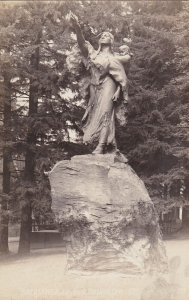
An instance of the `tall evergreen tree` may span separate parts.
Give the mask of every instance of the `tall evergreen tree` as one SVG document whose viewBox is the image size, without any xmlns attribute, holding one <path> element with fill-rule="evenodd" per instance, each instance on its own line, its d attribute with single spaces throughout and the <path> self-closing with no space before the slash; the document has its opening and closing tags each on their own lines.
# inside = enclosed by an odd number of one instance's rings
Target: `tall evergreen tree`
<svg viewBox="0 0 189 300">
<path fill-rule="evenodd" d="M 3 164 L 2 185 L 1 203 L 0 220 L 0 252 L 4 253 L 8 253 L 8 234 L 9 212 L 9 207 L 11 184 L 11 176 L 10 167 L 12 159 L 12 138 L 13 138 L 11 130 L 11 111 L 13 99 L 11 79 L 15 75 L 14 62 L 11 55 L 11 49 L 14 44 L 14 39 L 10 36 L 14 34 L 14 31 L 10 25 L 9 31 L 8 35 L 7 28 L 10 24 L 10 20 L 6 14 L 8 12 L 7 8 L 3 4 L 0 14 L 1 14 L 1 18 L 0 22 L 1 26 L 0 33 L 0 41 L 1 45 L 0 52 L 0 75 L 1 79 L 0 102 L 2 117 L 2 131 L 1 135 L 0 146 Z"/>
<path fill-rule="evenodd" d="M 2 88 L 3 92 L 1 96 L 3 99 L 3 137 L 2 142 L 3 140 L 2 155 L 3 162 L 2 189 L 1 201 L 0 230 L 0 252 L 2 253 L 6 253 L 9 251 L 8 244 L 8 223 L 9 221 L 8 206 L 10 190 L 10 184 L 11 178 L 10 174 L 11 152 L 9 146 L 10 140 L 10 136 L 9 132 L 11 116 L 11 94 L 10 92 L 11 88 L 10 79 L 6 72 L 4 72 Z"/>
<path fill-rule="evenodd" d="M 30 247 L 30 240 L 32 209 L 37 213 L 37 206 L 40 211 L 40 205 L 36 200 L 40 200 L 40 196 L 45 195 L 49 199 L 48 193 L 42 191 L 47 187 L 44 180 L 40 181 L 44 168 L 49 166 L 51 158 L 55 163 L 55 157 L 64 157 L 63 142 L 69 141 L 68 131 L 68 127 L 77 127 L 76 106 L 67 100 L 64 96 L 65 88 L 68 82 L 66 72 L 66 68 L 63 68 L 65 60 L 65 52 L 68 47 L 66 40 L 67 33 L 65 23 L 65 18 L 61 16 L 62 3 L 49 3 L 44 6 L 42 2 L 35 2 L 20 4 L 16 4 L 12 6 L 5 6 L 11 18 L 2 22 L 4 32 L 7 32 L 9 37 L 14 37 L 9 46 L 16 71 L 12 76 L 14 82 L 12 90 L 12 98 L 15 94 L 15 100 L 19 103 L 24 95 L 28 105 L 16 107 L 12 113 L 12 119 L 15 123 L 11 130 L 15 133 L 12 151 L 16 154 L 21 152 L 25 160 L 25 164 L 24 171 L 17 186 L 16 195 L 20 198 L 21 212 L 21 227 L 19 252 L 24 253 L 28 252 Z M 4 39 L 6 48 L 9 40 Z M 68 8 L 65 3 L 65 9 L 68 13 Z M 54 145 L 56 153 L 52 153 Z"/>
<path fill-rule="evenodd" d="M 183 22 L 183 15 L 188 15 L 179 1 L 173 3 L 169 1 L 162 3 L 158 1 L 147 3 L 133 3 L 134 9 L 133 14 L 134 18 L 132 50 L 135 55 L 130 71 L 130 79 L 131 83 L 130 94 L 130 104 L 128 107 L 128 123 L 125 129 L 120 131 L 121 140 L 125 142 L 121 145 L 121 149 L 127 153 L 131 164 L 137 172 L 145 181 L 154 200 L 158 202 L 157 207 L 165 206 L 166 202 L 172 205 L 176 204 L 178 201 L 182 202 L 187 199 L 186 194 L 188 183 L 188 164 L 186 154 L 188 146 L 187 120 L 188 116 L 188 104 L 182 100 L 186 95 L 185 91 L 181 87 L 183 83 L 180 79 L 184 65 L 181 58 L 187 60 L 183 53 L 186 49 L 181 51 L 180 45 L 185 40 L 181 38 L 183 29 L 178 29 Z"/>
</svg>

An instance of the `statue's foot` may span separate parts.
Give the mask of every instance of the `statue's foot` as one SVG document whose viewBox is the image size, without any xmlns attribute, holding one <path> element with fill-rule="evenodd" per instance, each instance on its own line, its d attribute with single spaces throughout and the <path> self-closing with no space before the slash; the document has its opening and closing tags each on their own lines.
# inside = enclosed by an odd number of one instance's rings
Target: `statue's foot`
<svg viewBox="0 0 189 300">
<path fill-rule="evenodd" d="M 115 143 L 108 145 L 107 148 L 107 152 L 110 153 L 119 153 L 120 152 L 118 148 L 117 149 L 117 144 L 116 143 L 114 144 Z"/>
<path fill-rule="evenodd" d="M 98 144 L 96 148 L 92 153 L 95 154 L 103 154 L 104 152 L 104 144 Z"/>
</svg>

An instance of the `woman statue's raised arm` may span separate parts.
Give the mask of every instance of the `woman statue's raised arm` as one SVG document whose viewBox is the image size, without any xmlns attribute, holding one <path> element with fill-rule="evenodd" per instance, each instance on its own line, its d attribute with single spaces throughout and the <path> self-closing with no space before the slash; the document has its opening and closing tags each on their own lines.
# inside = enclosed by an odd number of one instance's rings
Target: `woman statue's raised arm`
<svg viewBox="0 0 189 300">
<path fill-rule="evenodd" d="M 79 24 L 78 19 L 73 13 L 70 13 L 70 20 L 71 22 L 77 37 L 77 41 L 80 49 L 83 55 L 86 57 L 88 56 L 88 50 L 86 46 L 86 42 L 82 32 Z"/>
</svg>

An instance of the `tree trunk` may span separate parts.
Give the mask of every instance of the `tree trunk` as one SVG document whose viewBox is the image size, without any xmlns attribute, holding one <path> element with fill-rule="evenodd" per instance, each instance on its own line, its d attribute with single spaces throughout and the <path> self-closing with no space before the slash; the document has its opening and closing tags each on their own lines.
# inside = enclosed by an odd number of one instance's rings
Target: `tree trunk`
<svg viewBox="0 0 189 300">
<path fill-rule="evenodd" d="M 3 127 L 3 143 L 4 141 L 3 150 L 3 180 L 2 189 L 3 195 L 1 203 L 0 229 L 0 252 L 3 253 L 7 253 L 9 252 L 8 241 L 8 222 L 9 224 L 8 207 L 8 196 L 10 192 L 10 181 L 11 177 L 10 170 L 10 165 L 11 157 L 10 150 L 7 145 L 7 143 L 10 139 L 10 131 L 11 109 L 11 86 L 9 78 L 5 75 L 4 78 L 4 101 L 3 120 L 4 118 Z"/>
<path fill-rule="evenodd" d="M 21 224 L 20 235 L 19 248 L 18 252 L 21 254 L 26 254 L 30 252 L 30 239 L 32 228 L 32 196 L 26 193 L 25 204 L 22 208 L 21 215 Z M 24 179 L 26 186 L 35 187 L 35 153 L 36 137 L 35 130 L 30 126 L 29 126 L 27 138 L 27 142 L 28 146 L 26 151 L 25 162 L 25 166 Z M 37 79 L 30 79 L 29 98 L 29 117 L 36 117 L 38 105 L 38 94 Z M 33 68 L 34 72 L 38 70 L 39 64 L 39 46 L 34 52 L 31 57 L 31 67 Z M 35 44 L 39 44 L 40 40 L 40 36 L 39 34 Z"/>
</svg>

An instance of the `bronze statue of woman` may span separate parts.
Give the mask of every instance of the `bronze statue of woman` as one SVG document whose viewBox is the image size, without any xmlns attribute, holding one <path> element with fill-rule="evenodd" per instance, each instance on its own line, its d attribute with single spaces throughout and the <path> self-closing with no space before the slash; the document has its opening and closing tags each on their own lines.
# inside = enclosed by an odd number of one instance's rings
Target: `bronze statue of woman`
<svg viewBox="0 0 189 300">
<path fill-rule="evenodd" d="M 87 67 L 90 71 L 91 78 L 90 83 L 90 97 L 87 108 L 82 120 L 84 124 L 83 129 L 84 133 L 83 140 L 84 143 L 93 144 L 97 143 L 97 148 L 92 152 L 95 154 L 104 154 L 107 146 L 111 144 L 113 151 L 117 150 L 115 135 L 115 103 L 118 99 L 121 91 L 123 95 L 123 97 L 127 102 L 127 78 L 123 64 L 130 60 L 131 56 L 127 54 L 123 55 L 114 55 L 112 48 L 114 41 L 113 35 L 109 32 L 103 32 L 99 40 L 99 49 L 95 50 L 91 44 L 87 41 L 85 39 L 81 30 L 77 17 L 71 13 L 70 18 L 72 25 L 77 36 L 77 41 L 82 54 L 87 60 Z"/>
</svg>

